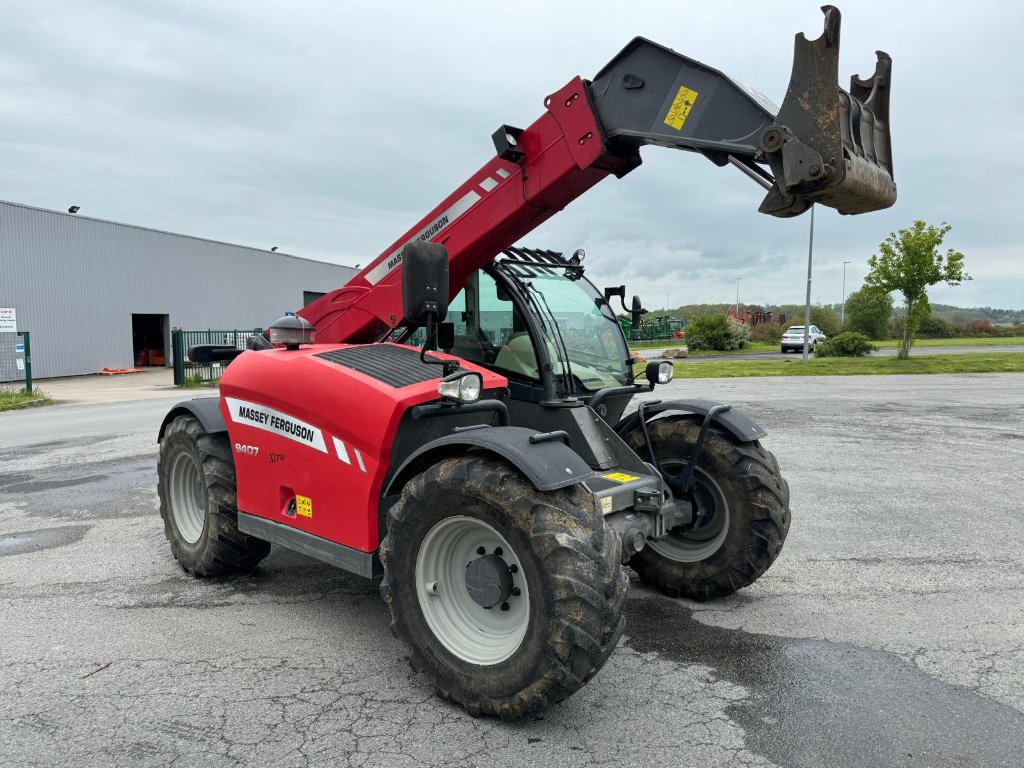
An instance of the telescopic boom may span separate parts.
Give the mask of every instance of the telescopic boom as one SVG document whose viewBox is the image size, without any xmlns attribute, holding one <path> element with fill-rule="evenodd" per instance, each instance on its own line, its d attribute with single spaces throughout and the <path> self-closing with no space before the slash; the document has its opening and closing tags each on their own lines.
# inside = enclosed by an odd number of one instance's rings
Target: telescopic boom
<svg viewBox="0 0 1024 768">
<path fill-rule="evenodd" d="M 865 80 L 854 75 L 849 92 L 838 86 L 840 12 L 826 5 L 823 35 L 813 41 L 796 34 L 793 69 L 781 109 L 762 95 L 703 64 L 643 38 L 635 38 L 590 81 L 577 77 L 544 100 L 545 113 L 525 130 L 503 125 L 492 135 L 497 155 L 340 289 L 313 302 L 298 313 L 315 325 L 317 343 L 360 343 L 380 340 L 402 322 L 401 249 L 410 240 L 445 244 L 449 255 L 451 296 L 463 288 L 467 277 L 606 177 L 622 177 L 641 164 L 640 146 L 653 145 L 699 152 L 719 166 L 734 165 L 767 190 L 759 211 L 778 217 L 797 216 L 816 202 L 847 214 L 859 214 L 890 207 L 896 200 L 889 128 L 890 57 L 879 50 L 874 74 Z"/>
</svg>

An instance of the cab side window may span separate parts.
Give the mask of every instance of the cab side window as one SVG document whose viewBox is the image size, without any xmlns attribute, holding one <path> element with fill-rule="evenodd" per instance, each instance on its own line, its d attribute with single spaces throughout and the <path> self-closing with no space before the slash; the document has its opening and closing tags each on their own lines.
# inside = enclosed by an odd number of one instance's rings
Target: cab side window
<svg viewBox="0 0 1024 768">
<path fill-rule="evenodd" d="M 479 271 L 468 280 L 465 288 L 450 302 L 447 320 L 455 325 L 455 344 L 449 352 L 468 361 L 539 381 L 536 359 L 526 324 L 512 300 L 490 275 Z"/>
</svg>

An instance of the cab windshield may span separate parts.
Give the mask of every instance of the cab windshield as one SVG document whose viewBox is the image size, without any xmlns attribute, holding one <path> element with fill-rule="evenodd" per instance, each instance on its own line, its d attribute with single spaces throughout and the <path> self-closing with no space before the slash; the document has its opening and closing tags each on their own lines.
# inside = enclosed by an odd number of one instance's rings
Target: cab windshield
<svg viewBox="0 0 1024 768">
<path fill-rule="evenodd" d="M 592 285 L 568 269 L 529 264 L 503 263 L 497 268 L 521 287 L 542 332 L 557 377 L 572 378 L 575 385 L 589 391 L 629 384 L 628 352 L 616 317 Z"/>
<path fill-rule="evenodd" d="M 494 268 L 503 274 L 500 280 L 482 270 L 470 275 L 464 287 L 449 304 L 447 320 L 454 325 L 454 346 L 445 351 L 472 362 L 484 365 L 522 383 L 539 383 L 541 378 L 530 324 L 520 303 L 513 300 L 512 292 L 504 285 L 507 278 L 526 301 L 525 311 L 534 317 L 543 337 L 555 378 L 566 391 L 594 392 L 603 388 L 628 384 L 630 380 L 629 354 L 617 320 L 600 295 L 587 280 L 566 278 L 567 269 L 551 266 L 501 263 Z"/>
</svg>

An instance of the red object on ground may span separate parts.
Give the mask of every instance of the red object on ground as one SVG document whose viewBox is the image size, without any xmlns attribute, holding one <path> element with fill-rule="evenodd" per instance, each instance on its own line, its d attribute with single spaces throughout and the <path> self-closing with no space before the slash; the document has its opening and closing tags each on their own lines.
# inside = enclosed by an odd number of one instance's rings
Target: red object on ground
<svg viewBox="0 0 1024 768">
<path fill-rule="evenodd" d="M 121 369 L 113 369 L 105 368 L 99 372 L 99 375 L 115 375 L 145 372 L 139 368 Z"/>
</svg>

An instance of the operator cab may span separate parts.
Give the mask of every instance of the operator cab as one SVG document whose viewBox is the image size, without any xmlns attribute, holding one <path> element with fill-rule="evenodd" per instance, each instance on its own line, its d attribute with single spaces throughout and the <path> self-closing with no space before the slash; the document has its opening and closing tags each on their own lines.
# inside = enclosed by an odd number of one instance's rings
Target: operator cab
<svg viewBox="0 0 1024 768">
<path fill-rule="evenodd" d="M 500 372 L 507 377 L 515 399 L 539 401 L 547 391 L 559 398 L 588 398 L 602 389 L 630 385 L 633 377 L 629 354 L 618 320 L 601 293 L 585 277 L 578 258 L 570 262 L 557 252 L 510 247 L 494 263 L 470 276 L 463 290 L 449 303 L 448 320 L 454 324 L 454 345 L 444 351 Z"/>
</svg>

